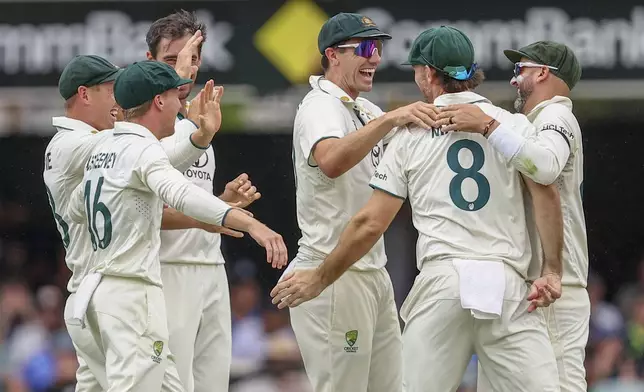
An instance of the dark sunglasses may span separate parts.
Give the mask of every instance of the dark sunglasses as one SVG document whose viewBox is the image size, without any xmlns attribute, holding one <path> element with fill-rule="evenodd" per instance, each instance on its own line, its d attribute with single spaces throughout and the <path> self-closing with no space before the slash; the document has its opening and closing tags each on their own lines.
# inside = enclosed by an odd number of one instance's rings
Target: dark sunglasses
<svg viewBox="0 0 644 392">
<path fill-rule="evenodd" d="M 552 70 L 558 70 L 558 68 L 556 67 L 528 62 L 518 62 L 514 64 L 514 76 L 517 77 L 521 74 L 521 69 L 525 67 L 530 68 L 542 68 L 544 67 L 548 68 Z"/>
<path fill-rule="evenodd" d="M 354 48 L 354 53 L 358 56 L 369 59 L 376 53 L 382 56 L 383 43 L 379 40 L 367 39 L 362 41 L 358 43 L 354 43 L 337 45 L 338 48 Z"/>
</svg>

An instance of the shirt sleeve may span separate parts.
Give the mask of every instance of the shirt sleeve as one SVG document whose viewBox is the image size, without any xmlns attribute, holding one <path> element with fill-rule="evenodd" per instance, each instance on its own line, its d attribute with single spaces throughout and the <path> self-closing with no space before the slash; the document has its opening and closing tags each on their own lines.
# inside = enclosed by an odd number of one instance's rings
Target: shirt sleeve
<svg viewBox="0 0 644 392">
<path fill-rule="evenodd" d="M 172 167 L 162 147 L 156 143 L 147 147 L 142 153 L 136 170 L 140 180 L 166 203 L 177 210 L 202 222 L 217 225 L 222 225 L 226 215 L 231 208 L 228 204 L 187 180 L 179 171 Z"/>
<path fill-rule="evenodd" d="M 83 224 L 86 220 L 86 212 L 84 204 L 84 193 L 85 181 L 81 181 L 81 183 L 74 189 L 66 206 L 65 207 L 65 214 L 62 216 L 69 216 L 72 221 L 78 224 Z"/>
<path fill-rule="evenodd" d="M 570 155 L 570 140 L 565 136 L 568 132 L 569 127 L 559 115 L 552 116 L 545 112 L 549 107 L 540 115 L 547 115 L 552 117 L 537 129 L 523 114 L 501 115 L 488 114 L 495 118 L 500 124 L 488 138 L 490 145 L 498 151 L 520 172 L 537 183 L 548 185 L 553 183 L 561 173 Z"/>
<path fill-rule="evenodd" d="M 395 134 L 390 143 L 369 184 L 373 188 L 387 193 L 403 200 L 407 198 L 407 185 L 408 181 L 407 176 L 407 146 L 410 135 L 410 131 L 401 129 Z"/>
<path fill-rule="evenodd" d="M 190 119 L 184 119 L 175 123 L 175 131 L 174 135 L 165 138 L 161 140 L 161 144 L 166 153 L 171 165 L 179 171 L 184 172 L 196 161 L 203 155 L 209 146 L 203 147 L 199 147 L 193 143 L 191 136 L 198 128 Z"/>
<path fill-rule="evenodd" d="M 76 172 L 82 169 L 87 161 L 90 157 L 94 147 L 107 137 L 112 131 L 105 131 L 92 133 L 79 131 L 75 134 L 73 133 L 78 131 L 72 131 L 72 134 L 80 136 L 71 138 L 67 138 L 66 142 L 70 143 L 61 150 L 61 154 L 67 154 L 69 158 L 65 172 L 71 171 Z"/>
<path fill-rule="evenodd" d="M 304 156 L 307 157 L 309 165 L 315 167 L 317 164 L 312 155 L 313 150 L 317 143 L 324 139 L 333 138 L 341 138 L 345 136 L 344 129 L 344 116 L 338 112 L 342 107 L 338 106 L 339 102 L 335 102 L 326 97 L 320 97 L 302 103 L 296 115 L 295 127 L 299 142 L 295 145 L 300 148 Z"/>
</svg>

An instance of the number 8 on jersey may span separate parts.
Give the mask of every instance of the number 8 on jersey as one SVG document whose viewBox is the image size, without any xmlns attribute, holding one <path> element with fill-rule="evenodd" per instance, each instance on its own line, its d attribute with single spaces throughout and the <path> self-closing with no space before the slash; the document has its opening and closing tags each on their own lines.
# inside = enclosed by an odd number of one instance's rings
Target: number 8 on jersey
<svg viewBox="0 0 644 392">
<path fill-rule="evenodd" d="M 485 157 L 483 149 L 480 144 L 475 141 L 467 139 L 463 139 L 455 142 L 450 146 L 446 154 L 448 166 L 456 175 L 451 181 L 449 187 L 450 198 L 455 205 L 460 209 L 466 211 L 475 211 L 479 210 L 485 206 L 489 200 L 490 196 L 490 184 L 486 177 L 480 172 L 485 162 Z M 478 195 L 476 199 L 472 201 L 467 201 L 463 195 L 462 188 L 463 182 L 469 178 L 476 182 L 478 189 Z M 472 155 L 472 164 L 469 168 L 464 168 L 459 161 L 459 152 L 463 149 L 467 149 Z"/>
</svg>

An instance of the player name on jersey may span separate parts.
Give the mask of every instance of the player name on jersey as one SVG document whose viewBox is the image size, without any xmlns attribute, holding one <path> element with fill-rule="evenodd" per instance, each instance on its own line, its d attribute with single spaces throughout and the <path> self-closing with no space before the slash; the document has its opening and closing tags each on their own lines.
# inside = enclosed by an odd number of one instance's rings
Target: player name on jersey
<svg viewBox="0 0 644 392">
<path fill-rule="evenodd" d="M 98 152 L 100 153 L 93 154 L 87 162 L 85 169 L 88 170 L 96 169 L 100 168 L 109 169 L 113 167 L 115 163 L 118 154 L 113 152 L 107 153 Z"/>
</svg>

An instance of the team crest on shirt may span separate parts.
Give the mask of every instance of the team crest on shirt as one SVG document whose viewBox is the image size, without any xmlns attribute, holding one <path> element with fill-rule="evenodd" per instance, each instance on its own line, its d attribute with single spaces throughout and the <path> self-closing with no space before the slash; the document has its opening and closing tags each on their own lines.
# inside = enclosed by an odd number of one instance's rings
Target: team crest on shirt
<svg viewBox="0 0 644 392">
<path fill-rule="evenodd" d="M 345 333 L 345 339 L 348 346 L 344 347 L 345 352 L 349 353 L 353 353 L 358 351 L 358 347 L 356 346 L 355 345 L 357 341 L 358 337 L 358 330 L 350 330 Z"/>
<path fill-rule="evenodd" d="M 157 363 L 161 363 L 162 360 L 161 355 L 163 351 L 164 345 L 165 344 L 161 341 L 155 341 L 153 344 L 153 351 L 155 355 L 151 357 L 154 362 Z"/>
<path fill-rule="evenodd" d="M 371 155 L 371 160 L 374 167 L 378 167 L 379 162 L 380 162 L 382 150 L 380 146 L 381 145 L 376 145 L 372 148 Z"/>
</svg>

